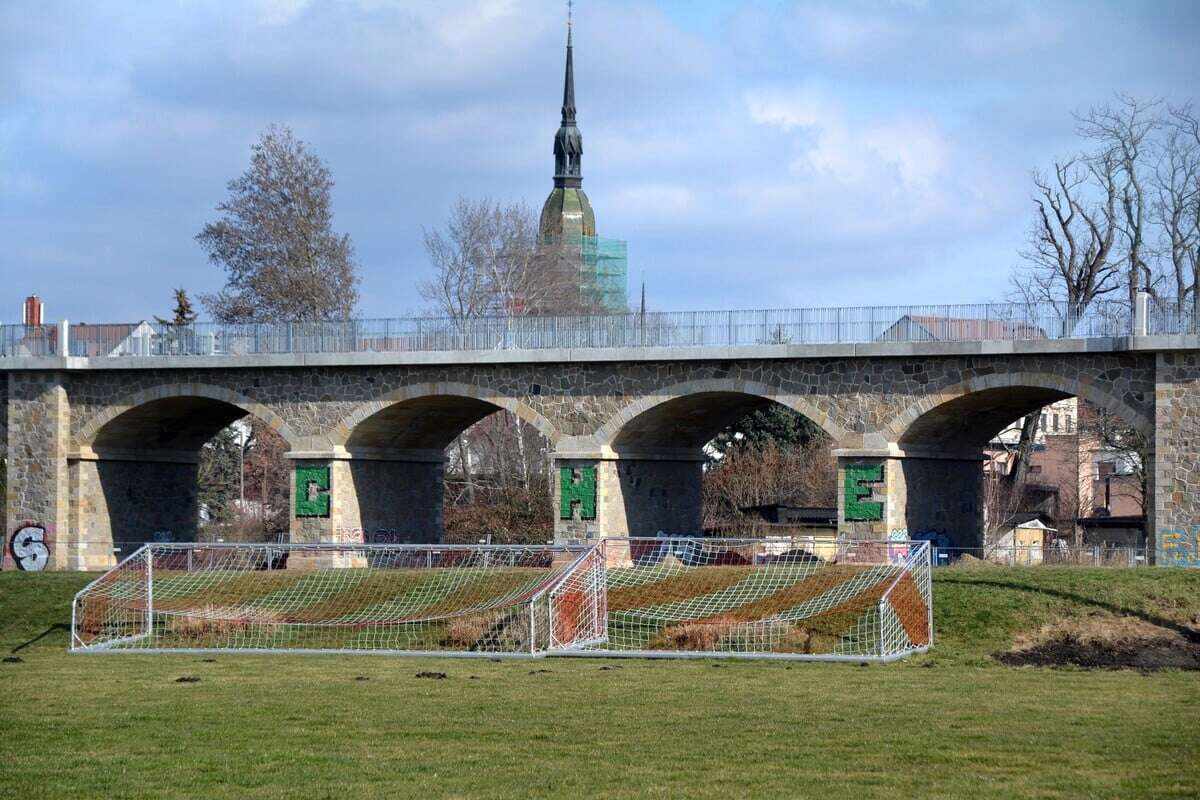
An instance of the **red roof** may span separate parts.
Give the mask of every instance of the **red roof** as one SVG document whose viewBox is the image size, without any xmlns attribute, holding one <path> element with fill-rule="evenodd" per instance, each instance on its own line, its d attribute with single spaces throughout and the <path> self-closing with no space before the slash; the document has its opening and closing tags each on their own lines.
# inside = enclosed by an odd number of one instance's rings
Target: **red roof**
<svg viewBox="0 0 1200 800">
<path fill-rule="evenodd" d="M 922 328 L 932 340 L 969 341 L 1023 339 L 1047 339 L 1046 333 L 1034 324 L 1017 321 L 963 318 L 954 318 L 920 315 L 905 315 L 889 331 L 907 321 Z M 888 338 L 886 331 L 882 338 Z"/>
</svg>

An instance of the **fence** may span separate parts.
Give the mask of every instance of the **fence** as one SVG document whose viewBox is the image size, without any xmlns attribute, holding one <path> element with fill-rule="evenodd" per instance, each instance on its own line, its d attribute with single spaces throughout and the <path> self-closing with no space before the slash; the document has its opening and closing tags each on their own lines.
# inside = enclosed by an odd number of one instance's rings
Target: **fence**
<svg viewBox="0 0 1200 800">
<path fill-rule="evenodd" d="M 721 656 L 888 661 L 927 649 L 932 644 L 932 596 L 929 543 L 823 540 L 798 546 L 783 539 L 608 539 L 587 547 L 551 546 L 287 544 L 147 544 L 79 592 L 72 605 L 71 648 L 74 652 L 191 652 L 196 650 L 534 656 L 548 655 Z"/>
<path fill-rule="evenodd" d="M 0 325 L 0 357 L 29 356 L 50 356 L 58 354 L 58 331 L 56 325 L 27 326 L 23 325 Z"/>
<path fill-rule="evenodd" d="M 1180 303 L 1175 301 L 1150 298 L 1147 307 L 1147 333 L 1152 335 L 1159 334 L 1194 333 L 1198 331 L 1200 306 L 1193 302 Z"/>
<path fill-rule="evenodd" d="M 604 314 L 592 316 L 530 316 L 459 319 L 425 317 L 314 322 L 228 324 L 208 322 L 181 326 L 144 322 L 133 324 L 69 325 L 68 348 L 71 356 L 104 357 L 202 356 L 379 352 L 414 352 L 663 347 L 721 347 L 769 344 L 796 344 L 1073 339 L 1129 336 L 1133 321 L 1126 305 L 1095 302 L 1082 312 L 1074 312 L 1064 304 L 973 304 Z M 61 355 L 54 326 L 25 327 L 0 325 L 0 355 Z M 1150 302 L 1146 331 L 1157 334 L 1196 332 L 1196 320 L 1191 305 Z"/>
<path fill-rule="evenodd" d="M 962 558 L 981 559 L 990 563 L 1009 566 L 1074 566 L 1097 567 L 1138 567 L 1150 565 L 1153 551 L 1140 547 L 1098 545 L 1094 546 L 1070 546 L 1051 543 L 1043 546 L 988 545 L 982 548 L 933 547 L 931 558 L 934 566 L 947 566 L 959 563 Z"/>
</svg>

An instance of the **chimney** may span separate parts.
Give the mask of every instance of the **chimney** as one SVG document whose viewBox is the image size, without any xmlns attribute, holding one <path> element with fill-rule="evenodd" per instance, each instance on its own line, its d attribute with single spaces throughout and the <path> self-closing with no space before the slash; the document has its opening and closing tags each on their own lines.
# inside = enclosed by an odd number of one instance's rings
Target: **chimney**
<svg viewBox="0 0 1200 800">
<path fill-rule="evenodd" d="M 23 324 L 28 327 L 35 327 L 43 325 L 43 303 L 37 295 L 31 295 L 25 299 L 23 306 Z"/>
</svg>

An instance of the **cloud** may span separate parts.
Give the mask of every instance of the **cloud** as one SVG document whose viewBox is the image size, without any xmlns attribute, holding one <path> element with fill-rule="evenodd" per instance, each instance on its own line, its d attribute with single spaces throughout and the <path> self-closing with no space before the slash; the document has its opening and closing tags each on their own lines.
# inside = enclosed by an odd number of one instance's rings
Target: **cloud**
<svg viewBox="0 0 1200 800">
<path fill-rule="evenodd" d="M 1116 87 L 1185 99 L 1200 82 L 1192 42 L 1200 13 L 1190 3 L 1145 10 L 1120 4 L 810 2 L 733 4 L 696 26 L 692 2 L 592 0 L 577 7 L 576 72 L 586 185 L 603 235 L 629 239 L 633 276 L 645 271 L 658 307 L 803 304 L 984 299 L 1002 294 L 1028 215 L 1028 172 L 1073 145 L 1070 110 L 1104 100 Z M 211 291 L 222 277 L 191 240 L 247 161 L 249 145 L 270 122 L 286 122 L 329 163 L 335 175 L 335 226 L 353 236 L 363 267 L 364 314 L 380 317 L 414 309 L 415 286 L 426 270 L 420 231 L 439 224 L 454 197 L 486 194 L 539 207 L 550 185 L 551 144 L 560 109 L 564 28 L 561 13 L 538 0 L 377 0 L 156 3 L 95 6 L 55 0 L 18 0 L 0 5 L 0 232 L 0 277 L 16 291 L 40 291 L 56 314 L 95 319 L 98 312 L 127 320 L 167 311 L 172 286 Z"/>
<path fill-rule="evenodd" d="M 995 192 L 1002 198 L 1012 192 L 987 153 L 954 136 L 932 115 L 854 112 L 825 92 L 807 85 L 792 89 L 755 90 L 748 93 L 745 102 L 751 122 L 784 132 L 787 172 L 768 187 L 752 187 L 745 198 L 763 213 L 772 208 L 802 208 L 823 239 L 878 238 L 912 234 L 959 233 L 977 226 L 997 210 Z M 978 186 L 992 186 L 992 194 L 975 191 Z"/>
</svg>

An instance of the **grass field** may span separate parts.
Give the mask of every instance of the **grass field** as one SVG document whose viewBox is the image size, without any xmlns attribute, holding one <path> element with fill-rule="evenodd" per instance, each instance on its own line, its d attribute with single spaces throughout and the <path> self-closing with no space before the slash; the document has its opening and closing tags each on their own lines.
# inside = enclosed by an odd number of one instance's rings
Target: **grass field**
<svg viewBox="0 0 1200 800">
<path fill-rule="evenodd" d="M 21 662 L 0 664 L 0 798 L 567 797 L 821 797 L 1115 798 L 1200 797 L 1200 672 L 1003 667 L 991 656 L 1052 622 L 1116 620 L 1188 633 L 1200 619 L 1200 571 L 990 568 L 935 571 L 935 650 L 908 662 L 879 666 L 730 661 L 541 660 L 509 661 L 322 656 L 300 657 L 149 655 L 70 656 L 66 652 L 70 597 L 89 575 L 0 573 L 0 650 Z M 417 677 L 420 672 L 446 673 L 445 679 Z"/>
</svg>

